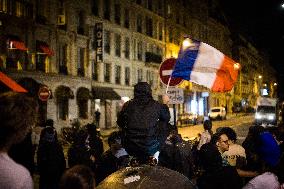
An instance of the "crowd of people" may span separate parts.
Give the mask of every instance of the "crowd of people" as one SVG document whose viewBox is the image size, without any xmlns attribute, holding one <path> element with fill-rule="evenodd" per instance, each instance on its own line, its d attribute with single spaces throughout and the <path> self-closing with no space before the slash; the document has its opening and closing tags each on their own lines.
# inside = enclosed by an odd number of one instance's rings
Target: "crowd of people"
<svg viewBox="0 0 284 189">
<path fill-rule="evenodd" d="M 170 116 L 168 106 L 169 98 L 163 95 L 162 104 L 153 99 L 150 85 L 145 82 L 140 82 L 134 86 L 134 98 L 126 103 L 118 115 L 117 123 L 121 130 L 112 132 L 107 140 L 109 148 L 104 152 L 102 140 L 98 134 L 95 124 L 89 124 L 82 127 L 76 134 L 72 143 L 65 154 L 62 145 L 59 140 L 52 120 L 48 120 L 45 127 L 41 132 L 38 147 L 33 147 L 31 132 L 36 123 L 38 106 L 35 100 L 24 94 L 11 92 L 0 94 L 0 188 L 7 189 L 33 189 L 32 175 L 36 172 L 40 175 L 39 184 L 39 189 L 88 189 L 95 188 L 107 177 L 118 170 L 131 166 L 139 166 L 143 164 L 154 166 L 161 166 L 178 172 L 188 178 L 199 189 L 242 189 L 284 189 L 284 160 L 283 156 L 284 144 L 284 126 L 280 126 L 266 129 L 260 126 L 251 126 L 247 136 L 242 144 L 238 144 L 236 132 L 230 127 L 220 127 L 213 133 L 211 120 L 207 119 L 203 122 L 204 130 L 196 142 L 185 141 L 178 132 L 177 128 L 169 124 Z M 33 164 L 35 152 L 37 167 Z"/>
</svg>

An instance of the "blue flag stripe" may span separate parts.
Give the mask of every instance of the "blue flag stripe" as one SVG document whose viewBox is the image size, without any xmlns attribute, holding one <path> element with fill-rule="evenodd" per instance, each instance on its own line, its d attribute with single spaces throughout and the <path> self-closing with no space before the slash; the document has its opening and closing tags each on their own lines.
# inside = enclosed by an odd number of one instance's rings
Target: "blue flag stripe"
<svg viewBox="0 0 284 189">
<path fill-rule="evenodd" d="M 182 78 L 186 80 L 190 80 L 191 71 L 193 70 L 194 64 L 198 55 L 200 43 L 199 41 L 195 41 L 193 46 L 189 47 L 188 48 L 184 50 L 181 48 L 178 59 L 177 59 L 175 67 L 172 74 L 172 77 L 178 78 Z"/>
</svg>

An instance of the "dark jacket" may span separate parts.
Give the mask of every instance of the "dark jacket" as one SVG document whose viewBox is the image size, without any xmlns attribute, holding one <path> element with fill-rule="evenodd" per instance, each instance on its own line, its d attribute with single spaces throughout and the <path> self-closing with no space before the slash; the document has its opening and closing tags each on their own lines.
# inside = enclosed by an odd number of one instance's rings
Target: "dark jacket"
<svg viewBox="0 0 284 189">
<path fill-rule="evenodd" d="M 122 128 L 123 134 L 123 144 L 129 154 L 138 157 L 144 157 L 153 155 L 157 151 L 158 151 L 160 146 L 158 134 L 158 125 L 162 125 L 166 126 L 169 121 L 170 117 L 169 108 L 165 105 L 163 105 L 153 99 L 151 93 L 151 89 L 148 83 L 144 82 L 139 82 L 134 88 L 134 99 L 131 100 L 125 103 L 121 111 L 118 115 L 117 125 Z"/>
<path fill-rule="evenodd" d="M 40 178 L 39 188 L 42 189 L 54 189 L 58 188 L 58 184 L 61 177 L 66 167 L 66 162 L 64 156 L 63 149 L 60 143 L 58 142 L 55 130 L 51 127 L 46 127 L 48 128 L 43 129 L 41 133 L 41 136 L 37 153 L 37 160 Z"/>
<path fill-rule="evenodd" d="M 190 179 L 192 178 L 193 174 L 193 159 L 191 151 L 191 145 L 189 142 L 182 140 L 182 138 L 178 135 L 176 134 L 172 135 L 166 140 L 165 145 L 162 146 L 159 157 L 159 165 L 176 171 L 184 175 Z"/>
</svg>

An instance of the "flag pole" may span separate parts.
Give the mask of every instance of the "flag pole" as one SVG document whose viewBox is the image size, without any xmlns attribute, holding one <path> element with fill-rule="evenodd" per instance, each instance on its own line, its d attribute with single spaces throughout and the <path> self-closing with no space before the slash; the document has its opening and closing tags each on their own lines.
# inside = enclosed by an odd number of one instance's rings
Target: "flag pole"
<svg viewBox="0 0 284 189">
<path fill-rule="evenodd" d="M 167 94 L 169 86 L 172 76 L 172 73 L 168 81 L 166 89 L 166 94 Z"/>
</svg>

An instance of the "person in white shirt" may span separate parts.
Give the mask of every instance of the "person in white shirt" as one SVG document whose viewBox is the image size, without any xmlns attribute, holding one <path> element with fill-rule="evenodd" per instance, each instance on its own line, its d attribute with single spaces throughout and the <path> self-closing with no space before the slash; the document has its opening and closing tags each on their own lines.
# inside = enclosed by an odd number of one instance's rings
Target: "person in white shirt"
<svg viewBox="0 0 284 189">
<path fill-rule="evenodd" d="M 31 130 L 31 127 L 35 125 L 37 114 L 37 103 L 33 99 L 28 97 L 22 93 L 8 92 L 0 95 L 0 160 L 0 189 L 33 189 L 33 182 L 31 176 L 29 172 L 26 168 L 19 164 L 14 161 L 9 157 L 8 152 L 11 146 L 16 143 L 21 142 L 25 137 Z"/>
<path fill-rule="evenodd" d="M 212 128 L 212 124 L 211 120 L 205 120 L 203 124 L 204 130 L 205 131 L 201 133 L 203 134 L 201 134 L 199 143 L 197 147 L 198 150 L 200 150 L 201 146 L 205 144 L 210 142 L 211 140 L 212 134 L 213 136 Z"/>
</svg>

